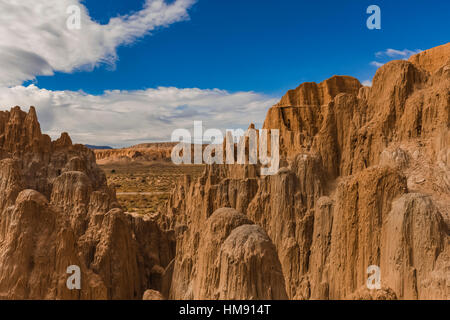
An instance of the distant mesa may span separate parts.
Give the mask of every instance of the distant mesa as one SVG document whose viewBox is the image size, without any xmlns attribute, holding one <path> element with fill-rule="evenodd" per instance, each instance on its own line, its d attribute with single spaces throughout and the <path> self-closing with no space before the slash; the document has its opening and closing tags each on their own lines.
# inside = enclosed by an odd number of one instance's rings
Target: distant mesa
<svg viewBox="0 0 450 320">
<path fill-rule="evenodd" d="M 86 147 L 90 149 L 97 150 L 106 150 L 115 149 L 109 146 L 100 146 L 85 144 Z"/>
<path fill-rule="evenodd" d="M 137 162 L 170 161 L 171 157 L 171 152 L 176 143 L 166 142 L 160 142 L 158 143 L 144 143 L 120 149 L 106 148 L 93 148 L 95 153 L 96 159 L 98 164 L 124 163 Z"/>
</svg>

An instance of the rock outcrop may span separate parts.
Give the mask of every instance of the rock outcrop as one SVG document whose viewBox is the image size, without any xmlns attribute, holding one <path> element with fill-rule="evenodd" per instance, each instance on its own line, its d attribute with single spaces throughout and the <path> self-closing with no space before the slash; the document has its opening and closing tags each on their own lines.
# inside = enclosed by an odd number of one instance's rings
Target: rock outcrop
<svg viewBox="0 0 450 320">
<path fill-rule="evenodd" d="M 177 237 L 177 250 L 170 292 L 170 298 L 217 298 L 224 297 L 267 298 L 247 293 L 245 277 L 252 272 L 242 266 L 241 283 L 227 275 L 250 254 L 238 246 L 263 237 L 246 235 L 247 223 L 237 227 L 233 222 L 247 219 L 264 230 L 276 249 L 287 296 L 291 299 L 450 299 L 449 227 L 450 223 L 449 145 L 450 125 L 450 74 L 449 53 L 450 43 L 413 56 L 409 61 L 392 61 L 381 67 L 373 78 L 373 87 L 365 87 L 352 77 L 336 76 L 319 84 L 306 83 L 287 93 L 268 113 L 263 128 L 280 130 L 281 168 L 275 176 L 259 176 L 258 165 L 208 165 L 203 176 L 196 180 L 186 179 L 174 192 L 169 202 L 168 216 Z M 234 208 L 241 213 L 238 220 L 231 219 L 214 233 L 210 232 L 224 207 Z M 369 266 L 377 266 L 381 273 L 379 290 L 369 290 L 366 286 Z M 273 292 L 282 292 L 283 288 L 271 286 L 272 275 L 263 280 L 251 280 L 256 284 L 262 283 Z M 278 263 L 276 259 L 261 261 L 260 270 L 265 270 L 270 262 L 276 270 Z M 234 262 L 220 271 L 225 261 Z M 258 248 L 254 245 L 252 254 L 258 256 Z M 235 230 L 229 235 L 229 224 Z M 244 292 L 238 292 L 237 283 Z"/>
<path fill-rule="evenodd" d="M 9 299 L 124 299 L 141 298 L 146 289 L 160 289 L 162 285 L 161 271 L 173 260 L 174 244 L 170 232 L 161 231 L 156 221 L 126 214 L 121 210 L 116 200 L 115 191 L 107 185 L 105 175 L 96 165 L 94 152 L 81 145 L 73 145 L 69 135 L 64 133 L 55 141 L 51 141 L 50 137 L 41 133 L 34 107 L 27 113 L 16 107 L 8 111 L 0 112 L 0 298 Z M 80 289 L 69 289 L 67 282 L 70 275 L 66 272 L 71 265 L 80 269 Z"/>
<path fill-rule="evenodd" d="M 178 239 L 188 240 L 178 244 L 175 263 L 171 285 L 170 298 L 197 299 L 287 299 L 281 267 L 274 245 L 263 229 L 234 209 L 230 208 L 219 208 L 211 216 L 196 217 L 197 221 L 189 224 L 190 228 L 186 225 L 177 227 Z"/>
</svg>

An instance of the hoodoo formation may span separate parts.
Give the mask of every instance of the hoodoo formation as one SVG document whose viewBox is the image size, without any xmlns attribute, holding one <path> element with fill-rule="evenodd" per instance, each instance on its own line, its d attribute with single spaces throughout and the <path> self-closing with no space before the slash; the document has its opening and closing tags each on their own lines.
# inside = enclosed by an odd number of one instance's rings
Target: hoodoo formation
<svg viewBox="0 0 450 320">
<path fill-rule="evenodd" d="M 171 234 L 160 229 L 155 221 L 148 220 L 144 217 L 125 214 L 119 207 L 114 190 L 107 186 L 105 175 L 96 165 L 94 152 L 81 145 L 73 145 L 69 136 L 65 132 L 55 142 L 42 133 L 33 106 L 27 114 L 16 107 L 0 114 L 0 298 L 19 299 L 140 299 L 147 289 L 161 289 L 161 273 L 173 258 L 174 248 Z M 81 268 L 81 290 L 69 290 L 66 284 L 68 276 L 66 270 L 72 264 Z"/>
<path fill-rule="evenodd" d="M 290 91 L 268 111 L 263 129 L 280 129 L 281 168 L 275 176 L 260 176 L 255 165 L 208 165 L 199 179 L 186 178 L 171 194 L 166 212 L 154 217 L 126 213 L 117 202 L 114 188 L 107 185 L 105 175 L 97 165 L 94 152 L 81 145 L 74 145 L 66 132 L 54 141 L 42 133 L 33 106 L 27 114 L 18 107 L 0 113 L 0 298 L 9 299 L 450 299 L 450 43 L 417 54 L 408 60 L 392 61 L 379 68 L 370 87 L 362 86 L 357 79 L 347 76 L 335 76 L 320 83 L 305 83 Z M 81 290 L 68 290 L 66 268 L 75 264 L 81 268 Z M 370 290 L 366 287 L 368 266 L 379 266 L 381 273 L 381 289 Z M 103 159 L 116 154 L 107 150 L 99 157 Z M 167 155 L 164 144 L 159 151 L 162 157 Z M 117 157 L 134 157 L 126 151 Z"/>
</svg>

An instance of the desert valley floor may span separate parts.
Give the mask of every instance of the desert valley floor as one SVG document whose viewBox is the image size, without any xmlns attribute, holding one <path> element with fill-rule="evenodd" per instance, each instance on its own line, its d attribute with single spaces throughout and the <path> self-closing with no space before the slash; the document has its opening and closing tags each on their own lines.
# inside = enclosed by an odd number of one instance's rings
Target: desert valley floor
<svg viewBox="0 0 450 320">
<path fill-rule="evenodd" d="M 109 184 L 115 186 L 117 198 L 120 204 L 124 207 L 126 211 L 141 214 L 155 215 L 164 212 L 169 197 L 176 184 L 182 182 L 184 175 L 188 175 L 194 178 L 198 178 L 202 173 L 204 169 L 204 165 L 174 165 L 170 161 L 148 162 L 131 161 L 127 163 L 113 163 L 100 165 L 100 167 L 105 173 Z"/>
</svg>

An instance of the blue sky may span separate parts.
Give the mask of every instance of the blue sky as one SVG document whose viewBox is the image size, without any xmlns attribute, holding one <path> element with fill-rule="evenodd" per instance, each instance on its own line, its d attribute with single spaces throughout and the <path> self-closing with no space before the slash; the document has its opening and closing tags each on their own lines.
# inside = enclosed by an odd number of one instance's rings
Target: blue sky
<svg viewBox="0 0 450 320">
<path fill-rule="evenodd" d="M 308 81 L 320 82 L 334 75 L 352 75 L 368 86 L 379 65 L 393 59 L 405 59 L 415 52 L 449 42 L 450 1 L 362 0 L 325 1 L 279 0 L 49 0 L 23 0 L 19 3 L 0 1 L 0 109 L 5 110 L 17 105 L 27 109 L 31 104 L 36 107 L 42 130 L 53 138 L 67 130 L 75 142 L 120 147 L 143 142 L 168 141 L 176 128 L 192 128 L 193 121 L 203 121 L 205 128 L 232 129 L 247 128 L 250 122 L 260 127 L 268 110 L 288 90 Z M 381 8 L 381 30 L 369 30 L 366 26 L 368 6 L 374 4 Z M 80 29 L 72 29 L 66 25 L 74 5 L 80 11 Z"/>
<path fill-rule="evenodd" d="M 448 42 L 450 27 L 450 2 L 434 0 L 426 1 L 373 1 L 355 0 L 351 1 L 251 0 L 199 0 L 189 11 L 190 19 L 161 29 L 131 45 L 120 47 L 115 68 L 100 66 L 92 72 L 58 73 L 52 77 L 38 77 L 37 84 L 52 90 L 83 90 L 90 93 L 97 94 L 109 89 L 125 89 L 130 90 L 169 86 L 184 88 L 217 88 L 233 91 L 254 91 L 280 95 L 306 81 L 321 81 L 335 74 L 353 75 L 362 81 L 372 78 L 377 68 L 368 63 L 375 60 L 375 53 L 389 48 L 414 50 L 428 48 Z M 107 23 L 109 18 L 141 9 L 144 0 L 113 1 L 109 0 L 86 0 L 85 4 L 92 18 L 101 23 Z M 371 4 L 379 4 L 382 14 L 382 30 L 368 30 L 366 26 L 366 8 Z"/>
</svg>

